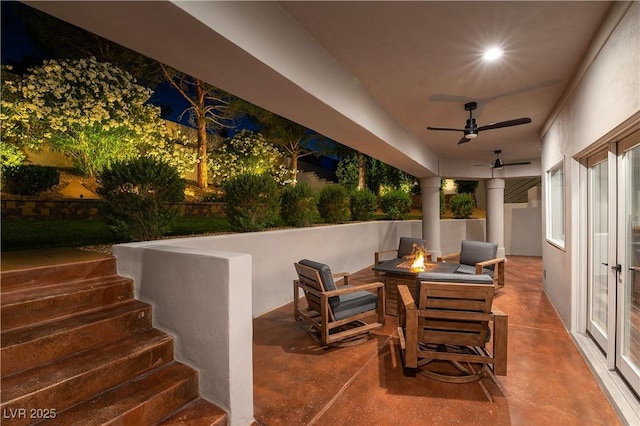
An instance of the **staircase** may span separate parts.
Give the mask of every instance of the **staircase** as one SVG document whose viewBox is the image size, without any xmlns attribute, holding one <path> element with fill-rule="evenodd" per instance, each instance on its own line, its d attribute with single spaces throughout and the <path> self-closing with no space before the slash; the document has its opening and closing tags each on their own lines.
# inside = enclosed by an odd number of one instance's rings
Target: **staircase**
<svg viewBox="0 0 640 426">
<path fill-rule="evenodd" d="M 313 189 L 317 191 L 321 190 L 324 186 L 337 183 L 337 179 L 334 172 L 332 172 L 326 169 L 304 161 L 299 161 L 298 165 L 299 171 L 297 175 L 297 181 L 307 183 Z"/>
<path fill-rule="evenodd" d="M 151 306 L 133 299 L 133 282 L 117 275 L 114 257 L 73 263 L 1 272 L 1 367 L 2 389 L 0 399 L 2 425 L 25 425 L 40 422 L 61 425 L 96 425 L 111 424 L 138 425 L 227 425 L 227 414 L 221 409 L 199 397 L 197 372 L 173 359 L 173 337 L 152 327 Z"/>
</svg>

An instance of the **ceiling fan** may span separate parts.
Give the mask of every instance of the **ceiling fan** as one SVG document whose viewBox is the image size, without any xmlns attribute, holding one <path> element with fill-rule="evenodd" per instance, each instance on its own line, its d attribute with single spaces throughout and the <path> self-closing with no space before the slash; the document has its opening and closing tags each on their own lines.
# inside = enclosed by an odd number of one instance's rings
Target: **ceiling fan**
<svg viewBox="0 0 640 426">
<path fill-rule="evenodd" d="M 465 143 L 477 137 L 480 131 L 502 128 L 520 125 L 529 123 L 533 120 L 529 118 L 521 118 L 498 122 L 482 126 L 477 126 L 476 120 L 472 115 L 472 111 L 477 109 L 477 102 L 469 102 L 464 105 L 465 111 L 469 111 L 469 117 L 466 122 L 464 129 L 433 127 L 426 127 L 430 130 L 453 131 L 460 131 L 464 133 L 464 135 L 457 144 Z"/>
<path fill-rule="evenodd" d="M 494 152 L 496 156 L 496 158 L 492 164 L 490 166 L 491 169 L 502 169 L 502 167 L 520 165 L 527 165 L 532 163 L 528 161 L 526 162 L 521 162 L 503 163 L 502 159 L 500 158 L 501 150 L 495 150 Z"/>
</svg>

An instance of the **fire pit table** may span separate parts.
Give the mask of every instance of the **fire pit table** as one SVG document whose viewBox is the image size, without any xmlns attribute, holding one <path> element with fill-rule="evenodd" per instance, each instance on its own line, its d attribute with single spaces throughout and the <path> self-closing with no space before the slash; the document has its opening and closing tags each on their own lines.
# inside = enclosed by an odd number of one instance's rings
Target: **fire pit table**
<svg viewBox="0 0 640 426">
<path fill-rule="evenodd" d="M 372 268 L 374 271 L 385 272 L 385 297 L 386 301 L 385 308 L 385 313 L 388 315 L 397 316 L 398 308 L 398 285 L 407 285 L 412 294 L 415 294 L 416 278 L 419 273 L 424 272 L 453 273 L 460 265 L 456 263 L 432 262 L 424 261 L 424 267 L 420 268 L 416 268 L 412 267 L 412 260 L 398 258 L 382 262 Z"/>
</svg>

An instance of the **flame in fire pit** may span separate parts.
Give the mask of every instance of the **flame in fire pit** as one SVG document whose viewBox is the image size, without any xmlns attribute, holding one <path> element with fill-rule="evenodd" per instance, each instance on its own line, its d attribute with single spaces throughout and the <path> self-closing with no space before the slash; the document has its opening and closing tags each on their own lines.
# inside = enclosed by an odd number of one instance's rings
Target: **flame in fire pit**
<svg viewBox="0 0 640 426">
<path fill-rule="evenodd" d="M 414 259 L 411 265 L 411 268 L 420 269 L 424 269 L 425 263 L 424 265 L 425 252 L 425 248 L 414 244 L 413 251 L 412 255 Z"/>
</svg>

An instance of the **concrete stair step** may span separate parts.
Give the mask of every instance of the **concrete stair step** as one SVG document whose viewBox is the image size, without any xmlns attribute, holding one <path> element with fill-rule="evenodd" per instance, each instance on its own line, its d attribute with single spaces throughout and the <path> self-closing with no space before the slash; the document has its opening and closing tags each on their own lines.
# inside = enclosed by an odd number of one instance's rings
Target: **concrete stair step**
<svg viewBox="0 0 640 426">
<path fill-rule="evenodd" d="M 199 397 L 197 372 L 181 363 L 171 362 L 133 380 L 59 413 L 56 418 L 44 424 L 89 426 L 94 425 L 148 425 L 156 423 L 172 414 L 185 405 Z"/>
<path fill-rule="evenodd" d="M 110 258 L 95 259 L 78 262 L 49 265 L 24 269 L 19 269 L 4 271 L 0 274 L 0 279 L 2 282 L 2 286 L 0 290 L 2 293 L 22 288 L 39 287 L 45 285 L 116 275 L 117 271 L 115 256 Z"/>
<path fill-rule="evenodd" d="M 2 309 L 2 315 L 0 321 L 2 332 L 22 327 L 33 326 L 46 321 L 57 319 L 106 306 L 122 303 L 133 298 L 133 285 L 130 279 L 114 275 L 103 278 L 93 278 L 88 280 L 76 281 L 19 289 L 2 293 L 1 305 Z"/>
<path fill-rule="evenodd" d="M 173 336 L 152 328 L 151 306 L 133 299 L 133 284 L 130 279 L 118 276 L 115 258 L 102 258 L 54 264 L 27 269 L 17 269 L 1 272 L 0 323 L 0 372 L 2 376 L 2 390 L 0 398 L 3 425 L 24 425 L 39 422 L 58 425 L 143 425 L 152 424 L 175 425 L 226 425 L 229 419 L 224 411 L 199 397 L 197 372 L 173 359 Z"/>
<path fill-rule="evenodd" d="M 86 313 L 58 320 L 48 322 L 29 328 L 24 328 L 2 332 L 0 355 L 2 357 L 1 374 L 5 376 L 36 367 L 66 356 L 108 343 L 151 327 L 151 307 L 147 304 L 133 300 L 113 307 L 108 307 L 95 312 Z"/>
<path fill-rule="evenodd" d="M 225 411 L 213 404 L 201 398 L 198 398 L 159 423 L 158 426 L 226 426 L 228 422 L 228 417 Z"/>
<path fill-rule="evenodd" d="M 141 333 L 133 335 L 118 341 L 70 356 L 53 363 L 38 367 L 10 376 L 2 378 L 3 389 L 0 407 L 4 413 L 15 412 L 21 408 L 30 411 L 45 407 L 55 408 L 59 412 L 149 371 L 173 360 L 173 338 L 165 333 L 154 329 L 149 329 Z"/>
</svg>

